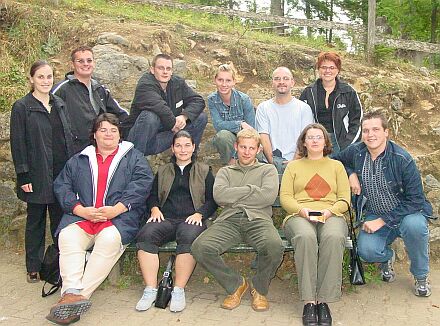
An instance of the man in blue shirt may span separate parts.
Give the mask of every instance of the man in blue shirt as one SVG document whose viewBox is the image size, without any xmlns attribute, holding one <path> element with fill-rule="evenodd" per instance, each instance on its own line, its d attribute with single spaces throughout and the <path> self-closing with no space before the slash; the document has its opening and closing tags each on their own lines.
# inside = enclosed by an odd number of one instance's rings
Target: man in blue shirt
<svg viewBox="0 0 440 326">
<path fill-rule="evenodd" d="M 364 220 L 358 241 L 358 248 L 360 256 L 367 262 L 379 262 L 383 281 L 392 283 L 395 279 L 395 274 L 393 266 L 395 259 L 395 251 L 389 247 L 398 236 L 402 238 L 405 244 L 411 264 L 410 271 L 413 275 L 415 280 L 414 294 L 418 296 L 428 297 L 431 293 L 431 287 L 428 280 L 429 266 L 429 232 L 427 218 L 432 217 L 432 207 L 424 195 L 420 174 L 413 159 L 407 151 L 388 139 L 388 130 L 387 121 L 383 114 L 376 111 L 365 114 L 362 120 L 362 137 L 363 143 L 355 143 L 334 157 L 339 160 L 345 165 L 349 175 L 351 189 L 358 197 L 356 208 Z"/>
</svg>

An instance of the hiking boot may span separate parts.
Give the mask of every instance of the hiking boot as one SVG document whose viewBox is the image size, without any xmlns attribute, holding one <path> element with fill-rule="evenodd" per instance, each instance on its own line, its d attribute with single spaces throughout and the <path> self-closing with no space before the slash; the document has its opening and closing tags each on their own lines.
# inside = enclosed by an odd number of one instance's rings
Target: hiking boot
<svg viewBox="0 0 440 326">
<path fill-rule="evenodd" d="M 431 295 L 431 286 L 427 277 L 420 279 L 416 279 L 415 277 L 415 283 L 414 292 L 416 296 L 427 297 Z"/>
<path fill-rule="evenodd" d="M 380 264 L 381 273 L 382 279 L 382 281 L 389 283 L 393 282 L 395 279 L 394 265 L 395 259 L 395 253 L 393 249 L 391 249 L 392 251 L 392 256 L 387 262 L 383 263 Z"/>
<path fill-rule="evenodd" d="M 81 295 L 77 294 L 69 293 L 65 293 L 59 301 L 50 309 L 50 313 L 46 318 L 51 321 L 58 320 L 63 320 L 71 318 L 73 316 L 78 316 L 83 314 L 88 311 L 92 304 L 90 300 Z"/>
<path fill-rule="evenodd" d="M 144 290 L 141 298 L 138 302 L 135 308 L 138 311 L 145 311 L 147 310 L 152 306 L 156 299 L 157 293 L 157 289 L 149 286 L 147 286 Z"/>
<path fill-rule="evenodd" d="M 185 309 L 186 306 L 185 293 L 183 288 L 175 287 L 171 293 L 171 299 L 169 309 L 172 312 L 180 312 Z"/>
</svg>

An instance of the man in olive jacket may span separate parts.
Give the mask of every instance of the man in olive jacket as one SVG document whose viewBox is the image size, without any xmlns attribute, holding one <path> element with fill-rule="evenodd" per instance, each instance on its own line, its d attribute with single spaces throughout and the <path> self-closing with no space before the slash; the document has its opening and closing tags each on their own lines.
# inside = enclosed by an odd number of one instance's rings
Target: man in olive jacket
<svg viewBox="0 0 440 326">
<path fill-rule="evenodd" d="M 216 221 L 193 242 L 191 252 L 195 259 L 199 263 L 212 274 L 229 295 L 225 299 L 222 304 L 222 308 L 231 310 L 239 306 L 243 295 L 249 287 L 248 281 L 238 273 L 226 265 L 220 255 L 233 246 L 243 241 L 247 242 L 254 247 L 258 254 L 256 273 L 251 282 L 252 308 L 256 311 L 262 311 L 267 310 L 269 306 L 266 297 L 270 282 L 282 260 L 284 248 L 280 237 L 272 221 L 272 206 L 277 196 L 279 183 L 277 171 L 274 165 L 257 162 L 256 156 L 260 149 L 260 135 L 253 129 L 245 129 L 238 132 L 235 147 L 238 157 L 238 162 L 234 165 L 221 168 L 217 174 L 214 185 L 214 199 L 223 209 Z"/>
<path fill-rule="evenodd" d="M 173 135 L 178 131 L 184 129 L 190 133 L 193 138 L 197 149 L 201 141 L 202 135 L 207 123 L 207 116 L 203 111 L 205 107 L 205 100 L 186 84 L 185 80 L 172 74 L 173 64 L 172 58 L 165 54 L 159 54 L 154 57 L 150 71 L 145 73 L 138 81 L 129 117 L 122 124 L 123 136 L 134 144 L 135 148 L 147 155 L 158 154 L 171 147 Z"/>
</svg>

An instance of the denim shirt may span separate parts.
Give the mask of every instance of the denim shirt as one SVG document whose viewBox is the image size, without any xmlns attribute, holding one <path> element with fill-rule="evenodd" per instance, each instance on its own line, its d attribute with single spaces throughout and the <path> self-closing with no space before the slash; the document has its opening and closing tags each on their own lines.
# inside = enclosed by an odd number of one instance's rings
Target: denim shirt
<svg viewBox="0 0 440 326">
<path fill-rule="evenodd" d="M 212 93 L 208 96 L 208 106 L 212 119 L 213 125 L 217 132 L 221 130 L 227 130 L 236 134 L 241 128 L 241 124 L 243 121 L 255 128 L 255 110 L 249 97 L 249 96 L 244 93 L 234 89 L 232 89 L 230 108 L 224 104 L 218 92 L 216 91 Z"/>
<path fill-rule="evenodd" d="M 420 174 L 414 161 L 409 153 L 392 141 L 388 141 L 386 146 L 383 164 L 383 170 L 389 191 L 399 198 L 400 204 L 381 217 L 387 225 L 394 228 L 398 226 L 402 218 L 408 215 L 420 212 L 427 218 L 431 218 L 433 213 L 432 206 L 427 200 L 424 193 Z M 363 198 L 363 188 L 362 171 L 366 154 L 368 149 L 364 143 L 355 143 L 333 157 L 343 163 L 349 175 L 355 172 L 357 174 L 361 187 L 361 193 L 360 198 Z M 356 209 L 360 212 L 363 208 L 364 201 L 358 199 Z"/>
</svg>

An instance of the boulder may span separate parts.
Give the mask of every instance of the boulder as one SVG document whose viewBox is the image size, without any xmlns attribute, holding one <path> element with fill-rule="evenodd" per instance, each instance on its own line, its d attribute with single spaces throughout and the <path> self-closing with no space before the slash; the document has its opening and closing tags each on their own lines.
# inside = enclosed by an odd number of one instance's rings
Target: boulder
<svg viewBox="0 0 440 326">
<path fill-rule="evenodd" d="M 97 39 L 97 43 L 100 44 L 110 44 L 121 45 L 127 47 L 129 46 L 129 43 L 127 39 L 121 36 L 116 33 L 110 32 L 107 32 L 100 34 Z"/>
</svg>

